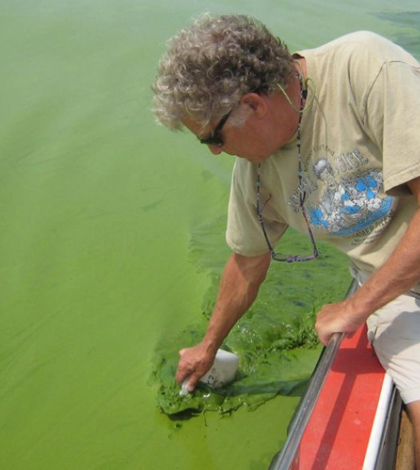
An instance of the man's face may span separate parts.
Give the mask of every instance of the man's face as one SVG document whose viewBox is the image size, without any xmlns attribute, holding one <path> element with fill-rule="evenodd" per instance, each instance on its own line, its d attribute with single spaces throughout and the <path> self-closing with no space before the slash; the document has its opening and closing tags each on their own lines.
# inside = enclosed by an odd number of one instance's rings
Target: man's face
<svg viewBox="0 0 420 470">
<path fill-rule="evenodd" d="M 298 115 L 286 101 L 282 102 L 282 96 L 278 96 L 274 101 L 272 97 L 249 94 L 242 99 L 240 105 L 241 109 L 234 109 L 224 123 L 218 134 L 220 138 L 222 145 L 207 144 L 213 154 L 218 155 L 223 152 L 233 156 L 244 158 L 253 163 L 263 162 L 291 139 L 295 133 L 298 121 Z M 213 135 L 219 126 L 220 120 L 213 122 L 203 130 L 193 120 L 185 119 L 183 124 L 200 140 L 204 140 Z M 237 113 L 242 113 L 239 126 Z"/>
</svg>

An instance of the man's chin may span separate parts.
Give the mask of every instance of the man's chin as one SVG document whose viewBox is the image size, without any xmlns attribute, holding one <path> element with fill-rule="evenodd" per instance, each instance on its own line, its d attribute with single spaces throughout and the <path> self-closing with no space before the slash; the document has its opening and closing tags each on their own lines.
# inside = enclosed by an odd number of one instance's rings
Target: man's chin
<svg viewBox="0 0 420 470">
<path fill-rule="evenodd" d="M 239 156 L 239 158 L 243 158 L 247 160 L 252 163 L 261 163 L 265 161 L 270 157 L 268 156 L 242 156 L 244 157 Z"/>
</svg>

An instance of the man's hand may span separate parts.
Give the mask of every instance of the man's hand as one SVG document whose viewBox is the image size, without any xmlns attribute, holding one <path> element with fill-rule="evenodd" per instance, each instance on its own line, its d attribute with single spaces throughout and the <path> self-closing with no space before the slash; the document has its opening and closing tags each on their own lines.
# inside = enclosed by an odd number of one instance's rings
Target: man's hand
<svg viewBox="0 0 420 470">
<path fill-rule="evenodd" d="M 207 371 L 211 368 L 215 358 L 215 353 L 210 351 L 201 343 L 197 344 L 199 345 L 189 348 L 179 350 L 180 358 L 176 375 L 176 380 L 181 384 L 188 378 L 188 383 L 187 388 L 189 392 L 193 391 L 200 378 L 205 375 Z"/>
<path fill-rule="evenodd" d="M 318 314 L 315 326 L 318 336 L 322 344 L 327 345 L 334 333 L 341 333 L 352 334 L 363 324 L 367 316 L 361 312 L 355 312 L 352 300 L 352 297 L 341 302 L 328 304 L 324 306 Z"/>
</svg>

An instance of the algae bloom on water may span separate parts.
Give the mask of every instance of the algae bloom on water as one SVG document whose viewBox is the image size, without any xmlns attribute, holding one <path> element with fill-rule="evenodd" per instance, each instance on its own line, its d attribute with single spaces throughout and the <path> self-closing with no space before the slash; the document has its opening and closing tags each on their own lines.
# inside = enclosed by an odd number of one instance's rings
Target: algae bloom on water
<svg viewBox="0 0 420 470">
<path fill-rule="evenodd" d="M 162 351 L 155 369 L 155 375 L 159 382 L 157 402 L 162 411 L 169 415 L 191 415 L 204 411 L 213 410 L 223 414 L 237 410 L 240 406 L 246 406 L 249 410 L 253 410 L 266 401 L 273 398 L 278 394 L 300 394 L 313 368 L 319 350 L 313 340 L 309 338 L 305 344 L 299 344 L 302 331 L 298 325 L 273 325 L 268 317 L 262 318 L 257 314 L 249 320 L 238 325 L 231 333 L 224 347 L 238 355 L 240 364 L 234 382 L 215 390 L 200 382 L 195 391 L 185 396 L 179 396 L 180 387 L 174 379 L 178 358 L 177 349 Z M 179 338 L 171 344 L 194 344 L 194 339 L 200 338 L 202 332 L 197 329 L 183 331 Z M 253 322 L 259 322 L 259 331 L 254 329 Z"/>
<path fill-rule="evenodd" d="M 179 396 L 180 386 L 174 379 L 179 357 L 178 350 L 198 343 L 203 336 L 213 308 L 223 263 L 216 259 L 205 256 L 212 233 L 221 233 L 214 223 L 192 240 L 190 250 L 194 255 L 194 262 L 199 270 L 208 272 L 212 281 L 203 301 L 202 316 L 197 324 L 176 334 L 156 349 L 154 376 L 158 383 L 157 403 L 163 412 L 174 417 L 186 417 L 205 411 L 217 411 L 222 414 L 232 412 L 243 406 L 252 411 L 262 404 L 278 395 L 302 395 L 308 380 L 317 362 L 321 349 L 313 326 L 318 309 L 324 304 L 342 299 L 349 283 L 349 276 L 344 256 L 321 244 L 322 256 L 318 261 L 301 264 L 272 264 L 265 282 L 255 303 L 228 335 L 222 348 L 239 355 L 239 367 L 233 382 L 215 391 L 200 382 L 194 392 L 184 396 Z M 305 242 L 302 237 L 290 230 L 283 243 L 292 250 Z"/>
</svg>

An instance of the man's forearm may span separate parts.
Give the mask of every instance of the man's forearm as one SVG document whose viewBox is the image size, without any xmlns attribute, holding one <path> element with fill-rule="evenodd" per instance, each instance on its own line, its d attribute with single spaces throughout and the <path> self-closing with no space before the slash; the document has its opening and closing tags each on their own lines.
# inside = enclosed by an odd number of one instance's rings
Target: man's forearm
<svg viewBox="0 0 420 470">
<path fill-rule="evenodd" d="M 415 284 L 420 280 L 420 208 L 415 214 L 410 223 L 406 233 L 390 257 L 382 267 L 376 271 L 366 283 L 357 291 L 352 300 L 356 309 L 369 315 L 400 295 L 406 292 Z"/>
<path fill-rule="evenodd" d="M 234 253 L 229 259 L 225 267 L 221 281 L 215 307 L 206 333 L 202 341 L 193 347 L 180 350 L 180 359 L 176 375 L 176 380 L 181 383 L 188 379 L 188 390 L 192 391 L 195 387 L 197 382 L 210 368 L 219 347 L 234 325 L 248 309 L 256 298 L 260 285 L 264 281 L 270 262 L 270 255 L 269 253 L 256 257 L 245 257 Z"/>
<path fill-rule="evenodd" d="M 392 254 L 382 267 L 376 271 L 364 285 L 351 299 L 355 309 L 365 313 L 366 317 L 400 295 L 406 292 L 415 284 L 420 280 L 420 178 L 416 178 L 408 183 L 410 189 L 417 200 L 419 208 L 411 219 L 406 232 Z"/>
<path fill-rule="evenodd" d="M 270 262 L 270 255 L 268 253 L 261 256 L 253 257 L 245 257 L 234 253 L 229 259 L 225 267 L 221 281 L 218 296 L 208 329 L 202 343 L 204 344 L 207 350 L 215 353 L 234 325 L 249 308 L 254 301 L 258 293 L 260 287 L 265 278 Z"/>
</svg>

